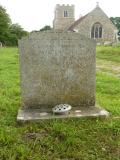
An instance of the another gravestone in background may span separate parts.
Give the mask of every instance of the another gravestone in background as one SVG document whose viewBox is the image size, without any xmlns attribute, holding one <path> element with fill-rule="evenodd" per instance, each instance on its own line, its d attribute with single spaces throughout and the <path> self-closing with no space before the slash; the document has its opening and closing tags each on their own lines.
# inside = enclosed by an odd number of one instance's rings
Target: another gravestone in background
<svg viewBox="0 0 120 160">
<path fill-rule="evenodd" d="M 66 103 L 72 105 L 73 109 L 75 108 L 80 109 L 80 107 L 87 108 L 91 106 L 95 106 L 95 70 L 96 66 L 95 61 L 95 55 L 96 45 L 94 41 L 86 38 L 77 33 L 44 32 L 42 33 L 32 33 L 28 38 L 24 38 L 19 42 L 20 54 L 21 81 L 23 110 L 33 110 L 39 109 L 39 112 L 51 112 L 52 108 L 57 104 Z M 26 118 L 21 116 L 24 112 L 19 113 L 18 119 Z"/>
<path fill-rule="evenodd" d="M 2 42 L 0 42 L 0 48 L 2 48 Z"/>
</svg>

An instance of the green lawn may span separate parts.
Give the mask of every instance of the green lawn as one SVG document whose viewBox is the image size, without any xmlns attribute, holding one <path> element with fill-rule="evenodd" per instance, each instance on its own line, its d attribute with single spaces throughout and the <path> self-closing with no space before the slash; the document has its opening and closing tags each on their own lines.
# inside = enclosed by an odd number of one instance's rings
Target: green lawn
<svg viewBox="0 0 120 160">
<path fill-rule="evenodd" d="M 97 58 L 109 61 L 113 61 L 114 62 L 119 63 L 120 66 L 120 46 L 116 47 L 111 47 L 113 46 L 107 47 L 103 46 L 99 46 L 98 48 L 97 46 Z"/>
<path fill-rule="evenodd" d="M 96 99 L 98 104 L 105 108 L 110 112 L 111 116 L 107 120 L 91 119 L 78 119 L 56 120 L 52 120 L 42 121 L 39 123 L 32 123 L 18 124 L 16 121 L 17 112 L 20 105 L 20 89 L 18 57 L 18 48 L 6 48 L 0 49 L 0 160 L 119 160 L 120 158 L 120 82 L 119 71 L 115 71 L 120 67 L 120 47 L 97 47 L 97 74 Z"/>
</svg>

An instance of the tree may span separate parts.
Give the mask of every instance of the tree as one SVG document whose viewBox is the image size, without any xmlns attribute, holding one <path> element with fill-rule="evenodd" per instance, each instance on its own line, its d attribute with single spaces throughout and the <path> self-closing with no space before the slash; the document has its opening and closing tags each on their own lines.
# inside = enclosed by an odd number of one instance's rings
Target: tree
<svg viewBox="0 0 120 160">
<path fill-rule="evenodd" d="M 24 36 L 28 35 L 28 32 L 23 29 L 19 24 L 12 24 L 11 21 L 10 16 L 6 13 L 6 9 L 4 7 L 0 6 L 0 43 L 1 41 L 3 45 L 5 45 L 12 46 L 12 45 L 16 46 L 18 41 L 18 39 L 20 39 Z"/>
<path fill-rule="evenodd" d="M 110 19 L 117 28 L 118 30 L 118 37 L 119 35 L 118 39 L 120 40 L 120 17 L 111 17 Z"/>
<path fill-rule="evenodd" d="M 4 44 L 6 44 L 9 32 L 9 28 L 11 24 L 11 20 L 9 16 L 6 12 L 6 9 L 4 7 L 0 6 L 0 41 Z"/>
<path fill-rule="evenodd" d="M 23 29 L 20 25 L 16 23 L 17 24 L 12 24 L 10 27 L 10 32 L 11 34 L 15 34 L 16 35 L 18 39 L 22 39 L 21 38 L 28 35 L 28 32 Z"/>
<path fill-rule="evenodd" d="M 42 31 L 51 30 L 52 29 L 51 26 L 45 25 L 47 26 L 45 26 L 41 29 L 39 30 Z"/>
<path fill-rule="evenodd" d="M 12 24 L 9 29 L 10 33 L 9 35 L 9 39 L 12 45 L 17 45 L 18 43 L 18 39 L 22 39 L 21 38 L 28 35 L 28 32 L 23 29 L 20 25 L 16 23 L 17 24 Z"/>
</svg>

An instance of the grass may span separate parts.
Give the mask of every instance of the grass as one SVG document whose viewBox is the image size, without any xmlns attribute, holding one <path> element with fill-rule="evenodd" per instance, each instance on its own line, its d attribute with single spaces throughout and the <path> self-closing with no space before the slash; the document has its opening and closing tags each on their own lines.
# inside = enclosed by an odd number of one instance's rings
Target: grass
<svg viewBox="0 0 120 160">
<path fill-rule="evenodd" d="M 97 83 L 96 96 L 98 104 L 103 107 L 107 109 L 112 115 L 120 115 L 120 79 L 112 76 L 103 72 L 98 72 L 97 75 Z"/>
<path fill-rule="evenodd" d="M 0 160 L 66 160 L 119 160 L 120 158 L 120 92 L 120 80 L 117 73 L 114 71 L 114 75 L 109 68 L 112 66 L 107 66 L 108 71 L 105 69 L 106 65 L 104 64 L 112 63 L 112 65 L 119 67 L 120 54 L 120 47 L 97 47 L 97 65 L 100 60 L 101 65 L 104 65 L 103 68 L 97 71 L 97 79 L 96 97 L 97 101 L 100 105 L 108 110 L 111 114 L 110 118 L 106 120 L 92 119 L 78 119 L 56 120 L 41 121 L 40 123 L 34 123 L 18 124 L 16 121 L 16 117 L 18 109 L 20 106 L 20 89 L 18 55 L 18 48 L 6 48 L 0 49 Z"/>
<path fill-rule="evenodd" d="M 98 47 L 97 48 L 97 58 L 100 59 L 107 60 L 108 61 L 112 61 L 118 63 L 120 63 L 120 46 L 116 47 L 111 46 L 111 47 L 100 46 Z"/>
</svg>

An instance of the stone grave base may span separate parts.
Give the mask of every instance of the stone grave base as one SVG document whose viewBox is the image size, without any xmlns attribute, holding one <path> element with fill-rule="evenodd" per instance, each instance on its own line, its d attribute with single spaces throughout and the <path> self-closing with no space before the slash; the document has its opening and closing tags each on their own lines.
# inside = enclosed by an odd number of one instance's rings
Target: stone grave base
<svg viewBox="0 0 120 160">
<path fill-rule="evenodd" d="M 17 117 L 17 121 L 22 121 L 20 122 L 29 121 L 37 121 L 45 119 L 49 119 L 66 118 L 83 118 L 87 117 L 92 118 L 105 118 L 109 116 L 109 112 L 104 109 L 103 109 L 99 107 L 80 107 L 82 108 L 78 107 L 79 108 L 75 107 L 74 108 L 73 107 L 69 114 L 65 115 L 63 115 L 53 114 L 51 110 L 49 109 L 19 109 Z"/>
</svg>

